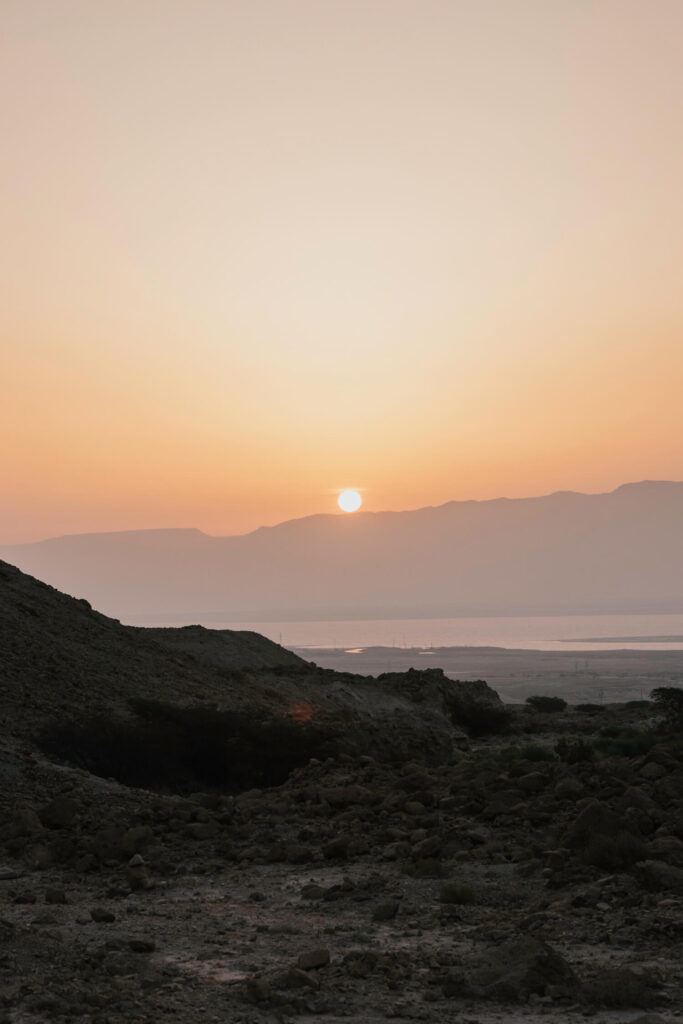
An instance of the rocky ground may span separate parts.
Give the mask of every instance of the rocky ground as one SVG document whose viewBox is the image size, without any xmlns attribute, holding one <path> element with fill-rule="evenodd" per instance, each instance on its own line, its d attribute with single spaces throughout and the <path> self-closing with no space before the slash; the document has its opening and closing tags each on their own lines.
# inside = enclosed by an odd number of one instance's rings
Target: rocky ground
<svg viewBox="0 0 683 1024">
<path fill-rule="evenodd" d="M 3 1019 L 14 1022 L 54 1020 L 119 1024 L 163 1018 L 180 1021 L 385 1020 L 396 1018 L 435 1021 L 582 1019 L 593 1014 L 606 1021 L 675 1019 L 683 1008 L 683 837 L 681 764 L 666 743 L 654 745 L 646 755 L 573 763 L 538 760 L 538 748 L 520 736 L 478 742 L 451 763 L 431 768 L 418 761 L 388 767 L 367 756 L 334 758 L 299 769 L 283 786 L 226 797 L 213 793 L 184 798 L 131 790 L 68 768 L 57 770 L 36 754 L 3 763 L 14 784 L 3 792 L 5 862 L 0 872 Z M 619 865 L 613 844 L 627 832 L 641 845 Z M 549 748 L 561 723 L 546 723 L 538 744 Z"/>
<path fill-rule="evenodd" d="M 34 677 L 40 679 L 38 598 L 0 636 L 5 658 L 0 749 L 0 1023 L 129 1024 L 136 1022 L 346 1022 L 362 1024 L 398 1019 L 464 1024 L 531 1021 L 673 1022 L 683 1017 L 683 772 L 680 735 L 656 732 L 651 706 L 615 706 L 547 714 L 517 709 L 502 734 L 475 737 L 483 725 L 452 724 L 452 743 L 442 747 L 450 716 L 458 720 L 457 685 L 432 674 L 367 680 L 304 673 L 289 680 L 265 666 L 269 686 L 304 686 L 314 715 L 317 687 L 339 695 L 329 702 L 368 746 L 303 763 L 280 786 L 229 793 L 210 791 L 180 795 L 134 788 L 46 758 L 35 738 L 28 687 L 24 721 L 17 716 L 22 642 Z M 63 673 L 76 640 L 82 672 L 88 648 L 75 626 L 71 646 L 52 641 Z M 389 729 L 394 712 L 400 723 L 393 738 L 406 744 L 403 758 L 377 740 L 382 721 Z M 40 688 L 37 715 L 55 714 L 60 693 Z M 481 697 L 485 712 L 499 712 L 498 704 L 481 685 L 462 692 Z M 435 750 L 409 749 L 410 737 L 435 737 Z M 40 600 L 57 603 L 66 629 L 70 606 L 40 590 Z M 406 701 L 419 728 L 411 733 L 406 720 Z M 14 592 L 32 586 L 9 573 Z M 179 644 L 177 673 L 190 666 Z M 198 700 L 203 691 L 188 686 L 185 697 Z M 102 689 L 89 702 L 107 703 Z M 207 664 L 192 663 L 199 679 Z M 113 714 L 122 694 L 111 696 Z M 141 650 L 153 660 L 145 638 Z"/>
</svg>

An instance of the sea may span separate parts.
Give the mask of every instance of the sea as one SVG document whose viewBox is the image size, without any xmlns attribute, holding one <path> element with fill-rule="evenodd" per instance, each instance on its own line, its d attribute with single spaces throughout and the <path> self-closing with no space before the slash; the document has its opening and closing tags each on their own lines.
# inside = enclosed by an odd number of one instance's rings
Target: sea
<svg viewBox="0 0 683 1024">
<path fill-rule="evenodd" d="M 323 649 L 354 651 L 374 646 L 423 649 L 464 646 L 553 651 L 624 650 L 683 650 L 683 613 L 678 614 L 499 617 L 335 620 L 323 621 L 221 621 L 216 615 L 202 624 L 215 629 L 253 630 L 289 648 L 318 650 Z"/>
</svg>

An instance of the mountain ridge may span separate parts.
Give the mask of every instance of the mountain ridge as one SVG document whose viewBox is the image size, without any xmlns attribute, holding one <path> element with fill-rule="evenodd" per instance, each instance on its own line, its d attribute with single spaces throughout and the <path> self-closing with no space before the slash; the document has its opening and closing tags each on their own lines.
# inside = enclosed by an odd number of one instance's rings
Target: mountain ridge
<svg viewBox="0 0 683 1024">
<path fill-rule="evenodd" d="M 642 480 L 597 495 L 565 490 L 530 498 L 455 501 L 414 510 L 312 515 L 239 535 L 214 536 L 189 528 L 83 534 L 0 548 L 0 557 L 66 592 L 83 596 L 116 618 L 182 616 L 190 623 L 210 608 L 230 621 L 248 621 L 263 617 L 333 617 L 338 608 L 355 610 L 355 617 L 395 617 L 399 609 L 413 609 L 413 615 L 487 615 L 683 611 L 683 482 Z"/>
<path fill-rule="evenodd" d="M 97 538 L 119 536 L 172 535 L 192 535 L 205 537 L 214 540 L 228 540 L 247 537 L 266 531 L 274 530 L 297 523 L 304 523 L 316 520 L 341 520 L 351 518 L 348 513 L 315 513 L 282 521 L 271 525 L 265 524 L 243 533 L 233 534 L 213 534 L 196 527 L 149 527 L 124 530 L 90 531 L 57 535 L 32 541 L 0 544 L 0 551 L 84 537 Z M 495 498 L 477 499 L 452 499 L 437 505 L 427 505 L 412 509 L 392 509 L 370 510 L 362 509 L 352 515 L 353 518 L 385 516 L 404 516 L 442 510 L 456 506 L 483 506 L 496 504 L 546 501 L 560 497 L 575 496 L 582 498 L 595 498 L 613 495 L 636 488 L 680 486 L 683 481 L 659 480 L 647 480 L 627 482 L 609 491 L 583 492 L 570 489 L 562 489 L 545 494 L 511 498 L 504 495 Z"/>
</svg>

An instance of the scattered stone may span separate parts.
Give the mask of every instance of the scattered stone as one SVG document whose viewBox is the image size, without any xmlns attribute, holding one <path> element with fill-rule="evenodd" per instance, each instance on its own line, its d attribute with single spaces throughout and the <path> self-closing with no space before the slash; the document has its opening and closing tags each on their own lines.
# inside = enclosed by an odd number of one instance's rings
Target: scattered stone
<svg viewBox="0 0 683 1024">
<path fill-rule="evenodd" d="M 97 923 L 113 923 L 116 919 L 116 915 L 110 910 L 103 908 L 94 908 L 90 911 L 90 915 L 93 921 Z"/>
<path fill-rule="evenodd" d="M 399 903 L 395 900 L 387 900 L 380 903 L 373 909 L 372 916 L 372 920 L 378 923 L 389 921 L 395 918 L 399 908 Z"/>
<path fill-rule="evenodd" d="M 154 952 L 156 948 L 155 940 L 147 939 L 135 938 L 128 941 L 128 947 L 132 952 L 142 954 L 148 954 Z"/>
<path fill-rule="evenodd" d="M 129 861 L 126 868 L 126 880 L 131 890 L 135 891 L 148 889 L 152 887 L 152 883 L 150 879 L 147 867 L 141 855 L 135 854 Z"/>
<path fill-rule="evenodd" d="M 526 1002 L 532 994 L 544 996 L 551 987 L 554 993 L 573 995 L 579 990 L 579 980 L 566 960 L 550 946 L 540 939 L 529 936 L 520 936 L 503 944 L 490 952 L 488 962 L 470 977 L 472 988 L 486 998 L 514 1002 Z"/>
<path fill-rule="evenodd" d="M 330 951 L 326 948 L 320 948 L 300 954 L 297 960 L 296 966 L 300 969 L 305 971 L 322 968 L 330 963 Z"/>
<path fill-rule="evenodd" d="M 654 891 L 667 890 L 683 896 L 683 869 L 668 864 L 658 860 L 646 860 L 636 864 L 635 871 L 636 876 L 645 888 Z"/>
<path fill-rule="evenodd" d="M 66 893 L 61 889 L 54 887 L 48 887 L 45 892 L 45 902 L 49 904 L 59 905 L 60 904 L 66 904 L 67 900 Z"/>
<path fill-rule="evenodd" d="M 325 887 L 312 883 L 304 886 L 301 891 L 301 898 L 309 900 L 322 900 L 324 897 L 326 892 Z"/>
</svg>

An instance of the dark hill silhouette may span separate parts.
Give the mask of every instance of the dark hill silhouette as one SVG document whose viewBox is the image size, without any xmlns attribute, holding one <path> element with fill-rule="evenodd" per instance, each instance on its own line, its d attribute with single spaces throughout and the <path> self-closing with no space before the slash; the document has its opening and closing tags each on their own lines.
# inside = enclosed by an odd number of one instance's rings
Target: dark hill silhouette
<svg viewBox="0 0 683 1024">
<path fill-rule="evenodd" d="M 608 494 L 557 493 L 537 498 L 455 502 L 411 511 L 309 516 L 240 536 L 212 537 L 197 530 L 154 530 L 80 535 L 0 548 L 0 556 L 73 595 L 86 597 L 108 613 L 138 621 L 164 615 L 187 621 L 213 615 L 246 620 L 272 617 L 405 616 L 679 611 L 683 608 L 683 482 L 647 482 L 625 485 Z"/>
<path fill-rule="evenodd" d="M 128 627 L 95 611 L 86 601 L 69 597 L 0 560 L 0 752 L 16 743 L 35 744 L 44 726 L 76 719 L 82 724 L 104 716 L 110 721 L 130 718 L 132 702 L 206 711 L 206 725 L 211 726 L 213 712 L 235 712 L 257 722 L 265 715 L 304 720 L 333 729 L 346 749 L 405 760 L 407 750 L 429 759 L 452 757 L 454 743 L 465 736 L 461 726 L 482 708 L 500 710 L 499 697 L 483 682 L 452 682 L 438 669 L 394 673 L 378 679 L 323 670 L 258 634 L 192 626 L 178 629 Z"/>
</svg>

